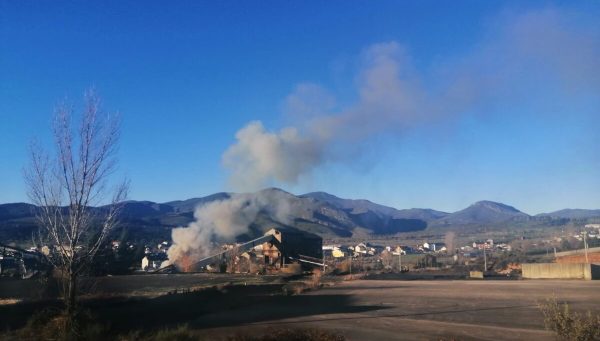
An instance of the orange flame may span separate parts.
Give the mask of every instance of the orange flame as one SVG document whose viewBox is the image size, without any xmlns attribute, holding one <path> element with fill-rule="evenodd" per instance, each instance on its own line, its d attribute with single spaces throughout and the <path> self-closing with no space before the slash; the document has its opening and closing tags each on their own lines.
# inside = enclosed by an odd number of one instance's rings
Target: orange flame
<svg viewBox="0 0 600 341">
<path fill-rule="evenodd" d="M 179 265 L 180 269 L 184 272 L 191 272 L 192 270 L 192 264 L 193 266 L 192 258 L 188 255 L 184 255 L 179 261 Z"/>
</svg>

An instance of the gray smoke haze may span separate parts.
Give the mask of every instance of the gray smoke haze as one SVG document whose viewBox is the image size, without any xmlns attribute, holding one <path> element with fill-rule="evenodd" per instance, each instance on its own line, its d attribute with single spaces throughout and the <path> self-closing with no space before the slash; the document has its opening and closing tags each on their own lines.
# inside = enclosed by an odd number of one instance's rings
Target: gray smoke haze
<svg viewBox="0 0 600 341">
<path fill-rule="evenodd" d="M 337 100 L 327 89 L 315 84 L 305 83 L 298 85 L 286 100 L 290 126 L 274 131 L 266 129 L 260 121 L 251 121 L 234 135 L 236 140 L 223 154 L 222 163 L 230 172 L 230 183 L 236 190 L 253 191 L 268 185 L 293 184 L 328 162 L 354 162 L 339 152 L 344 149 L 358 149 L 370 139 L 384 134 L 399 135 L 409 129 L 428 124 L 441 124 L 466 113 L 485 113 L 496 105 L 520 105 L 538 102 L 566 104 L 587 93 L 597 93 L 600 89 L 600 27 L 584 15 L 550 9 L 519 14 L 505 14 L 490 24 L 482 41 L 460 56 L 437 60 L 429 67 L 417 69 L 407 49 L 398 42 L 384 42 L 367 47 L 359 56 L 360 66 L 356 78 L 356 102 L 342 108 L 336 107 Z M 184 256 L 199 258 L 209 254 L 212 240 L 230 240 L 246 232 L 260 210 L 284 220 L 289 208 L 286 198 L 265 197 L 259 194 L 235 195 L 230 199 L 198 207 L 195 213 L 196 220 L 188 226 L 174 229 L 172 235 L 174 244 L 169 251 L 170 261 L 176 263 Z M 545 112 L 540 110 L 540 119 L 544 119 Z"/>
<path fill-rule="evenodd" d="M 212 242 L 229 242 L 235 240 L 236 236 L 246 233 L 249 227 L 255 220 L 259 213 L 263 212 L 277 221 L 284 223 L 288 222 L 290 207 L 284 192 L 274 191 L 262 191 L 257 193 L 239 194 L 231 194 L 229 199 L 211 202 L 196 208 L 194 214 L 195 220 L 186 227 L 179 227 L 172 230 L 172 238 L 173 244 L 168 251 L 169 262 L 181 266 L 184 258 L 186 262 L 194 262 L 215 252 Z"/>
<path fill-rule="evenodd" d="M 291 127 L 285 128 L 277 133 L 266 132 L 261 122 L 256 121 L 250 123 L 236 133 L 238 143 L 230 147 L 223 156 L 224 165 L 233 171 L 232 184 L 236 188 L 257 190 L 257 185 L 264 184 L 266 174 L 279 182 L 286 183 L 297 181 L 299 175 L 309 171 L 312 166 L 322 161 L 322 142 L 300 134 L 296 128 Z"/>
<path fill-rule="evenodd" d="M 479 112 L 483 114 L 497 105 L 525 105 L 539 101 L 562 103 L 573 103 L 575 96 L 600 91 L 600 25 L 589 25 L 594 22 L 581 15 L 551 9 L 520 14 L 505 14 L 490 24 L 484 41 L 461 56 L 438 61 L 426 70 L 417 70 L 406 48 L 397 42 L 378 43 L 366 48 L 360 55 L 360 67 L 356 82 L 357 99 L 355 103 L 337 111 L 332 111 L 337 100 L 326 90 L 316 84 L 302 83 L 287 98 L 287 111 L 294 125 L 276 131 L 268 131 L 259 121 L 253 121 L 238 131 L 235 142 L 223 153 L 222 163 L 230 172 L 230 183 L 233 187 L 254 190 L 269 185 L 292 184 L 327 162 L 355 162 L 340 155 L 340 143 L 355 149 L 372 138 L 384 134 L 398 135 L 418 125 L 440 123 L 468 112 Z"/>
</svg>

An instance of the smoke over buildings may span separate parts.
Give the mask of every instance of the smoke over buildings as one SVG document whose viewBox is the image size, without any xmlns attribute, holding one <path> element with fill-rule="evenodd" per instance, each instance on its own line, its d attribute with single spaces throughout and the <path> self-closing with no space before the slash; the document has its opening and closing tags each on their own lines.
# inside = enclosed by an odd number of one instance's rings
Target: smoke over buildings
<svg viewBox="0 0 600 341">
<path fill-rule="evenodd" d="M 482 42 L 473 44 L 466 53 L 443 60 L 433 60 L 426 68 L 412 60 L 409 48 L 395 41 L 373 44 L 360 53 L 355 83 L 356 100 L 346 105 L 339 105 L 331 92 L 316 84 L 301 83 L 287 99 L 290 125 L 281 129 L 269 130 L 259 121 L 250 122 L 236 133 L 234 142 L 223 154 L 222 163 L 230 173 L 230 185 L 237 190 L 253 191 L 268 185 L 294 184 L 329 162 L 344 164 L 350 160 L 341 152 L 340 144 L 355 150 L 372 138 L 382 135 L 398 136 L 407 130 L 443 123 L 465 114 L 485 115 L 496 106 L 530 105 L 541 119 L 548 114 L 546 109 L 554 104 L 567 105 L 586 95 L 600 90 L 600 27 L 587 25 L 590 19 L 550 9 L 519 14 L 507 14 L 490 23 Z M 168 254 L 174 263 L 184 255 L 198 258 L 206 255 L 213 240 L 232 240 L 237 235 L 245 233 L 261 210 L 279 219 L 285 219 L 287 205 L 284 199 L 257 195 L 233 195 L 231 199 L 207 204 L 196 209 L 195 220 L 189 226 L 173 229 L 173 245 Z"/>
<path fill-rule="evenodd" d="M 297 181 L 300 175 L 306 173 L 312 166 L 321 162 L 323 155 L 323 142 L 313 137 L 301 135 L 295 127 L 287 127 L 276 133 L 267 132 L 261 122 L 253 121 L 237 132 L 236 137 L 238 143 L 232 146 L 225 152 L 223 159 L 224 165 L 232 171 L 232 183 L 235 188 L 248 189 L 256 189 L 256 185 L 264 184 L 267 178 L 271 178 L 282 183 L 288 183 Z"/>
<path fill-rule="evenodd" d="M 172 230 L 172 237 L 173 245 L 168 251 L 169 262 L 184 267 L 184 263 L 194 262 L 209 255 L 214 251 L 213 243 L 234 241 L 236 236 L 246 233 L 249 227 L 261 212 L 282 223 L 287 223 L 290 208 L 284 192 L 276 191 L 260 191 L 255 193 L 241 194 L 232 194 L 228 199 L 211 202 L 200 206 L 195 209 L 194 216 L 195 220 L 186 227 L 179 227 Z"/>
<path fill-rule="evenodd" d="M 230 172 L 230 184 L 236 188 L 254 190 L 269 185 L 296 183 L 301 178 L 329 162 L 343 163 L 356 161 L 343 156 L 339 144 L 356 149 L 370 139 L 383 135 L 400 135 L 407 130 L 420 126 L 443 124 L 463 114 L 486 115 L 498 106 L 539 106 L 539 117 L 547 116 L 548 108 L 538 103 L 574 103 L 578 97 L 600 90 L 600 28 L 587 25 L 590 19 L 550 9 L 502 16 L 490 24 L 485 39 L 460 57 L 437 60 L 429 66 L 417 68 L 406 47 L 395 41 L 374 44 L 366 48 L 358 58 L 360 66 L 355 81 L 356 101 L 336 110 L 334 96 L 319 85 L 307 83 L 300 84 L 287 99 L 287 109 L 292 125 L 272 132 L 257 121 L 250 122 L 235 135 L 236 140 L 223 155 L 223 164 Z"/>
</svg>

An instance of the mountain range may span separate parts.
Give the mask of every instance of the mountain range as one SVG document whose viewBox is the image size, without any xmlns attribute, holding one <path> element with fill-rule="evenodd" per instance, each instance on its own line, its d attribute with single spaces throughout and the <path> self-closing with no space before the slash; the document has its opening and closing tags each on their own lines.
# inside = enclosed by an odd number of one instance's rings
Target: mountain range
<svg viewBox="0 0 600 341">
<path fill-rule="evenodd" d="M 600 210 L 568 209 L 531 216 L 511 206 L 491 201 L 479 201 L 462 210 L 451 213 L 424 208 L 398 209 L 364 200 L 344 199 L 325 192 L 313 192 L 297 196 L 276 188 L 270 188 L 254 193 L 275 200 L 285 200 L 289 206 L 288 219 L 283 223 L 262 210 L 250 227 L 249 233 L 241 238 L 245 239 L 259 235 L 274 225 L 284 225 L 320 235 L 326 238 L 339 237 L 365 236 L 371 234 L 390 234 L 423 230 L 429 227 L 457 227 L 469 225 L 489 225 L 536 220 L 569 219 L 586 219 L 600 217 Z M 194 219 L 194 210 L 201 205 L 230 198 L 233 194 L 222 192 L 203 197 L 162 203 L 147 201 L 125 201 L 121 215 L 122 227 L 119 233 L 127 233 L 131 239 L 170 239 L 170 232 L 173 227 L 185 226 Z M 36 227 L 33 211 L 34 205 L 22 203 L 0 204 L 0 242 L 30 240 Z"/>
<path fill-rule="evenodd" d="M 595 210 L 585 209 L 564 209 L 549 213 L 542 213 L 535 216 L 542 217 L 562 218 L 571 219 L 584 219 L 595 218 L 600 217 L 600 209 Z"/>
</svg>

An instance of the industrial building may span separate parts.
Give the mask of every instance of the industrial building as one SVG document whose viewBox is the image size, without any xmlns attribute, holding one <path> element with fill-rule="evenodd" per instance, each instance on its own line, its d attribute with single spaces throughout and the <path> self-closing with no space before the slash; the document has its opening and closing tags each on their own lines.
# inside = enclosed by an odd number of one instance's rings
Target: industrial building
<svg viewBox="0 0 600 341">
<path fill-rule="evenodd" d="M 219 265 L 227 263 L 232 257 L 241 256 L 248 253 L 254 253 L 254 261 L 266 267 L 271 270 L 279 270 L 285 268 L 291 264 L 301 264 L 303 268 L 308 268 L 324 266 L 323 262 L 322 243 L 322 238 L 314 234 L 287 227 L 277 227 L 269 230 L 261 237 L 235 246 L 234 249 L 226 250 L 205 258 L 191 265 L 191 271 L 203 271 L 210 267 L 214 268 Z"/>
<path fill-rule="evenodd" d="M 289 229 L 272 229 L 266 232 L 265 236 L 273 236 L 272 240 L 267 242 L 262 245 L 262 253 L 265 265 L 277 266 L 282 267 L 286 264 L 302 262 L 306 263 L 312 260 L 315 263 L 322 263 L 323 254 L 322 253 L 322 237 L 302 231 L 287 228 Z"/>
</svg>

